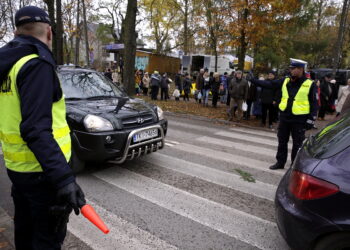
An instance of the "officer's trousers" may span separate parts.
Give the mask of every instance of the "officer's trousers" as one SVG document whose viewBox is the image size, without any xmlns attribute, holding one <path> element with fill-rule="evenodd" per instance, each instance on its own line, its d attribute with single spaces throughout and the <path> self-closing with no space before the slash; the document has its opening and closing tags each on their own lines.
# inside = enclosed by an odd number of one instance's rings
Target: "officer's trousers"
<svg viewBox="0 0 350 250">
<path fill-rule="evenodd" d="M 65 222 L 60 228 L 57 228 L 59 218 L 55 217 L 50 213 L 50 209 L 55 203 L 55 197 L 56 193 L 45 177 L 42 173 L 29 173 L 27 174 L 8 171 L 9 176 L 13 184 L 12 187 L 12 195 L 15 207 L 15 215 L 14 219 L 15 229 L 15 242 L 16 250 L 60 250 L 66 234 L 67 227 Z"/>
<path fill-rule="evenodd" d="M 292 163 L 293 163 L 297 153 L 303 142 L 305 138 L 305 124 L 292 122 L 280 121 L 278 129 L 278 150 L 276 156 L 277 162 L 280 166 L 284 166 L 285 165 L 287 161 L 288 151 L 288 143 L 290 135 L 292 136 L 293 144 L 291 156 L 291 159 Z"/>
</svg>

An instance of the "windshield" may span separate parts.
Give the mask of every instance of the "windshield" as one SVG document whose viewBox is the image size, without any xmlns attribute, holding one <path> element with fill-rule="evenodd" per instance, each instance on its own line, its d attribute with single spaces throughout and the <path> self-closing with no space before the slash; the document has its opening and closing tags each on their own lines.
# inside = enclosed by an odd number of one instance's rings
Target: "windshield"
<svg viewBox="0 0 350 250">
<path fill-rule="evenodd" d="M 330 124 L 310 139 L 306 145 L 308 151 L 312 157 L 319 158 L 328 158 L 334 155 L 347 148 L 350 144 L 350 112 L 345 115 L 339 120 Z"/>
<path fill-rule="evenodd" d="M 111 83 L 106 77 L 101 74 L 97 72 L 88 72 L 76 71 L 78 72 L 70 71 L 62 71 L 58 74 L 61 81 L 62 88 L 66 99 L 87 99 L 100 98 L 123 97 L 127 95 L 116 86 Z"/>
</svg>

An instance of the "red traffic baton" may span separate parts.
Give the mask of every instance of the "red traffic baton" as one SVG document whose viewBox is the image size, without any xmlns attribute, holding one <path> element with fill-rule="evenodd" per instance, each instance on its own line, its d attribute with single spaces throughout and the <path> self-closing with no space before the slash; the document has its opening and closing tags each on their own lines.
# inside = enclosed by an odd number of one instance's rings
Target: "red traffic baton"
<svg viewBox="0 0 350 250">
<path fill-rule="evenodd" d="M 108 234 L 110 230 L 107 227 L 99 216 L 91 205 L 87 204 L 81 208 L 81 212 L 84 217 L 85 217 L 98 228 L 103 232 L 103 233 Z"/>
</svg>

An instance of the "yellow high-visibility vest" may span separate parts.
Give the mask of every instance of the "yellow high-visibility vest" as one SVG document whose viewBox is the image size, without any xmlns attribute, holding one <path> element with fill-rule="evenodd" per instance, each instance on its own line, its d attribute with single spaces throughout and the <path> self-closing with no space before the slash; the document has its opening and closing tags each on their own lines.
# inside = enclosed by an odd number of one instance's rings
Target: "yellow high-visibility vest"
<svg viewBox="0 0 350 250">
<path fill-rule="evenodd" d="M 26 143 L 21 136 L 20 131 L 20 126 L 22 119 L 20 107 L 20 100 L 16 80 L 22 66 L 30 60 L 39 56 L 36 54 L 31 54 L 20 59 L 13 66 L 9 72 L 7 79 L 1 84 L 0 91 L 0 111 L 1 115 L 0 126 L 0 139 L 6 167 L 11 170 L 17 172 L 42 172 L 43 170 L 40 164 L 33 153 L 28 147 Z M 63 153 L 68 163 L 71 156 L 71 144 L 70 131 L 66 119 L 66 109 L 63 95 L 60 100 L 52 104 L 52 126 L 53 136 Z M 52 83 L 44 83 L 48 85 Z"/>
<path fill-rule="evenodd" d="M 295 115 L 302 115 L 309 114 L 310 112 L 310 105 L 308 96 L 312 83 L 313 82 L 309 79 L 308 79 L 303 82 L 296 95 L 293 101 L 292 108 L 292 113 Z M 281 101 L 279 105 L 279 110 L 284 111 L 287 107 L 289 96 L 287 86 L 290 80 L 290 78 L 286 78 L 283 83 L 282 90 L 282 96 Z"/>
</svg>

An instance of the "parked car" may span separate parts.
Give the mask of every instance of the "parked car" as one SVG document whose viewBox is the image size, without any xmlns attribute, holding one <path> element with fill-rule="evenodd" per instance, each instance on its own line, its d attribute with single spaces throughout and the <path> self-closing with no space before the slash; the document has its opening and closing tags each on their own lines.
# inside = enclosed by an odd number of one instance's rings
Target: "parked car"
<svg viewBox="0 0 350 250">
<path fill-rule="evenodd" d="M 300 250 L 303 249 L 312 249 L 323 250 L 330 249 L 334 250 L 343 249 L 350 249 L 350 113 L 346 113 L 343 117 L 327 126 L 317 134 L 308 138 L 298 153 L 296 160 L 292 167 L 286 172 L 279 185 L 277 190 L 275 199 L 277 223 L 281 233 L 291 248 Z"/>
<path fill-rule="evenodd" d="M 62 67 L 59 68 L 58 72 L 66 102 L 67 118 L 68 124 L 71 130 L 72 146 L 72 151 L 71 164 L 74 171 L 79 173 L 84 167 L 86 162 L 103 162 L 109 160 L 113 160 L 117 163 L 122 163 L 127 160 L 162 149 L 164 146 L 164 140 L 167 130 L 167 122 L 160 107 L 147 103 L 140 99 L 135 99 L 128 96 L 124 91 L 114 84 L 101 73 L 91 70 L 72 67 Z"/>
</svg>

